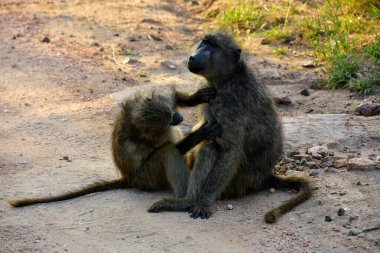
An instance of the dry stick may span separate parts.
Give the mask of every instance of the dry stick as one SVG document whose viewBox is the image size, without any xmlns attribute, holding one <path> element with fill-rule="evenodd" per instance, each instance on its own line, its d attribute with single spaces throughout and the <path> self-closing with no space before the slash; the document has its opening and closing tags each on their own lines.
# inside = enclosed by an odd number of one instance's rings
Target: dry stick
<svg viewBox="0 0 380 253">
<path fill-rule="evenodd" d="M 113 59 L 116 65 L 120 67 L 120 70 L 124 72 L 124 73 L 128 73 L 125 69 L 124 71 L 124 66 L 122 64 L 118 62 L 115 56 L 115 49 L 113 45 L 112 46 L 112 53 Z"/>
</svg>

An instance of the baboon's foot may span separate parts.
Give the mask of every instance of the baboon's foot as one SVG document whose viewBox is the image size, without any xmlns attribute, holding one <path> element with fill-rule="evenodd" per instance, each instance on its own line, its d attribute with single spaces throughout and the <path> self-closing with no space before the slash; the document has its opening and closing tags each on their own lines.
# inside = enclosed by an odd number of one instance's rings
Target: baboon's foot
<svg viewBox="0 0 380 253">
<path fill-rule="evenodd" d="M 198 217 L 202 219 L 207 219 L 211 216 L 213 208 L 209 205 L 205 204 L 196 203 L 189 209 L 190 217 L 195 219 L 199 218 Z"/>
<path fill-rule="evenodd" d="M 163 199 L 154 203 L 148 210 L 148 212 L 156 213 L 165 211 L 178 212 L 184 212 L 189 210 L 191 206 L 189 202 L 185 199 L 177 198 L 179 199 Z"/>
</svg>

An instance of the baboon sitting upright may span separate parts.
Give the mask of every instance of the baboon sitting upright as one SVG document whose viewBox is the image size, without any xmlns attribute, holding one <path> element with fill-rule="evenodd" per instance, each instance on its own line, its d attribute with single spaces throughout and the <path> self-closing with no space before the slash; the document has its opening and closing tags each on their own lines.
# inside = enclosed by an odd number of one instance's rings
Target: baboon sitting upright
<svg viewBox="0 0 380 253">
<path fill-rule="evenodd" d="M 282 177 L 273 175 L 272 171 L 282 152 L 283 144 L 281 123 L 268 90 L 256 77 L 241 58 L 241 49 L 229 35 L 223 33 L 207 34 L 199 44 L 196 50 L 190 57 L 188 61 L 188 67 L 190 71 L 206 78 L 208 87 L 214 87 L 217 92 L 216 98 L 202 108 L 200 125 L 207 121 L 217 121 L 223 128 L 223 134 L 211 141 L 200 143 L 191 153 L 190 158 L 195 157 L 194 161 L 189 160 L 188 164 L 194 164 L 190 175 L 186 197 L 177 199 L 165 199 L 155 203 L 149 210 L 150 212 L 169 211 L 182 211 L 189 210 L 192 218 L 209 218 L 212 212 L 215 199 L 239 197 L 251 192 L 271 187 L 278 188 L 293 188 L 300 192 L 284 203 L 265 214 L 265 220 L 269 223 L 275 222 L 278 217 L 312 196 L 312 191 L 307 178 L 294 176 Z"/>
<path fill-rule="evenodd" d="M 78 190 L 54 196 L 38 197 L 26 197 L 8 200 L 10 204 L 17 207 L 39 203 L 45 203 L 69 199 L 90 193 L 120 188 L 136 188 L 149 191 L 172 189 L 176 197 L 184 197 L 186 192 L 188 175 L 182 155 L 201 141 L 213 138 L 221 133 L 221 127 L 217 123 L 205 124 L 198 130 L 183 138 L 182 130 L 177 125 L 183 121 L 182 115 L 174 110 L 177 105 L 194 105 L 208 102 L 215 97 L 215 89 L 206 88 L 198 91 L 191 96 L 174 90 L 161 92 L 155 90 L 137 94 L 133 99 L 127 100 L 122 104 L 122 109 L 114 124 L 112 136 L 112 149 L 114 161 L 121 175 L 119 179 L 92 184 Z"/>
</svg>

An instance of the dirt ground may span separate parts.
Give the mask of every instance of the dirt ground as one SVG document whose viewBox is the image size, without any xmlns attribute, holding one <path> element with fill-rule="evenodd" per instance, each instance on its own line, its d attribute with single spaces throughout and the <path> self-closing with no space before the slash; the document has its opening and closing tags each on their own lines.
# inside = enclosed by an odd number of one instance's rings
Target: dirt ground
<svg viewBox="0 0 380 253">
<path fill-rule="evenodd" d="M 110 153 L 110 135 L 113 119 L 118 110 L 114 96 L 117 92 L 156 85 L 176 84 L 186 90 L 194 90 L 201 79 L 194 76 L 186 69 L 186 60 L 195 42 L 202 34 L 203 19 L 199 12 L 205 8 L 196 1 L 164 0 L 112 0 L 108 1 L 72 0 L 0 0 L 0 252 L 266 252 L 380 252 L 380 231 L 371 231 L 354 236 L 348 233 L 380 225 L 380 171 L 348 171 L 344 168 L 324 170 L 315 178 L 315 194 L 312 199 L 285 215 L 274 225 L 264 224 L 263 214 L 279 202 L 288 198 L 292 193 L 280 191 L 274 193 L 262 192 L 237 200 L 218 201 L 216 211 L 209 220 L 193 220 L 185 213 L 167 213 L 151 214 L 146 211 L 149 205 L 170 193 L 150 193 L 128 189 L 94 194 L 64 202 L 38 205 L 17 209 L 10 206 L 4 199 L 14 196 L 55 194 L 97 181 L 117 177 Z M 275 96 L 289 96 L 293 105 L 278 107 L 284 119 L 287 149 L 308 148 L 312 143 L 337 141 L 349 146 L 350 150 L 363 155 L 380 155 L 380 117 L 368 118 L 351 116 L 355 108 L 363 99 L 346 90 L 328 91 L 313 89 L 307 98 L 298 92 L 306 87 L 314 87 L 319 77 L 318 70 L 293 70 L 292 65 L 305 59 L 268 59 L 258 46 L 256 56 L 247 56 L 248 62 L 255 67 Z M 185 123 L 190 126 L 196 122 L 196 109 L 184 109 Z M 336 211 L 341 207 L 346 209 L 346 215 L 339 217 Z M 342 130 L 348 121 L 355 131 Z M 379 96 L 373 95 L 365 100 L 379 101 Z M 324 221 L 327 214 L 333 218 L 332 222 Z M 227 204 L 233 204 L 233 210 L 227 210 Z"/>
</svg>

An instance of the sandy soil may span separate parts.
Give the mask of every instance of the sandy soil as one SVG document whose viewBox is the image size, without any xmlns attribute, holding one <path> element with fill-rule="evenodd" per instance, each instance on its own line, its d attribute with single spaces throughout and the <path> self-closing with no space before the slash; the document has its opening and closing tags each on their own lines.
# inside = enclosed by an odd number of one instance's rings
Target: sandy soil
<svg viewBox="0 0 380 253">
<path fill-rule="evenodd" d="M 237 200 L 217 202 L 217 210 L 209 220 L 192 220 L 184 213 L 169 213 L 151 214 L 145 211 L 151 204 L 170 193 L 148 193 L 135 190 L 120 190 L 94 194 L 68 201 L 14 209 L 4 199 L 13 196 L 53 194 L 75 188 L 102 179 L 111 179 L 117 175 L 111 157 L 109 138 L 113 119 L 118 109 L 110 94 L 141 85 L 177 84 L 187 90 L 194 89 L 200 80 L 187 71 L 185 62 L 195 41 L 201 36 L 202 17 L 197 14 L 204 7 L 178 0 L 118 0 L 106 1 L 74 0 L 49 1 L 1 0 L 0 5 L 0 113 L 0 252 L 283 252 L 380 252 L 380 230 L 348 236 L 349 231 L 373 227 L 380 224 L 379 205 L 380 171 L 349 172 L 345 169 L 327 169 L 315 178 L 316 193 L 312 199 L 286 215 L 274 225 L 264 224 L 263 214 L 273 206 L 289 197 L 290 192 L 259 193 Z M 312 124 L 324 137 L 313 136 L 313 142 L 323 142 L 336 137 L 358 153 L 379 155 L 379 118 L 367 120 L 353 119 L 360 134 L 356 142 L 348 141 L 354 136 L 323 134 L 331 122 L 319 117 L 309 117 L 304 113 L 352 113 L 354 107 L 363 100 L 348 91 L 330 91 L 314 90 L 308 98 L 297 93 L 310 85 L 309 78 L 312 71 L 289 74 L 286 59 L 261 60 L 258 49 L 257 57 L 247 57 L 249 62 L 257 67 L 275 96 L 287 95 L 293 100 L 293 106 L 279 107 L 288 128 L 287 148 L 307 148 L 310 143 L 310 131 L 291 132 L 292 127 Z M 196 109 L 184 109 L 185 124 L 192 125 L 196 122 Z M 338 217 L 337 210 L 341 207 L 348 209 L 344 216 Z M 334 221 L 325 223 L 325 215 L 330 215 Z M 234 204 L 234 210 L 226 210 L 226 204 Z M 276 65 L 281 79 L 273 71 Z M 378 95 L 366 99 L 378 101 Z M 264 74 L 270 72 L 273 78 Z"/>
</svg>

